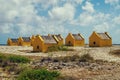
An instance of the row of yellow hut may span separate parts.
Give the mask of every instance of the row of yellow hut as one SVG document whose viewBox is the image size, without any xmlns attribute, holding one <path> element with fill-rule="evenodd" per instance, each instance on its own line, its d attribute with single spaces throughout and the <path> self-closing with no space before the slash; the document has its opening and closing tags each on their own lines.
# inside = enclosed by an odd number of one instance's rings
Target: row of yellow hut
<svg viewBox="0 0 120 80">
<path fill-rule="evenodd" d="M 45 36 L 43 35 L 38 35 L 30 37 L 20 37 L 16 39 L 12 39 L 8 38 L 7 44 L 10 46 L 33 46 L 33 51 L 37 51 L 46 52 L 48 48 L 48 47 L 57 45 L 59 46 L 64 45 L 64 40 L 62 36 L 60 34 L 56 35 L 51 35 L 49 34 Z M 89 46 L 92 47 L 101 47 L 108 46 L 112 46 L 112 39 L 108 33 L 107 32 L 103 33 L 98 33 L 94 31 L 89 38 Z M 85 46 L 85 40 L 84 38 L 80 33 L 76 34 L 69 33 L 65 39 L 65 45 L 68 46 Z"/>
</svg>

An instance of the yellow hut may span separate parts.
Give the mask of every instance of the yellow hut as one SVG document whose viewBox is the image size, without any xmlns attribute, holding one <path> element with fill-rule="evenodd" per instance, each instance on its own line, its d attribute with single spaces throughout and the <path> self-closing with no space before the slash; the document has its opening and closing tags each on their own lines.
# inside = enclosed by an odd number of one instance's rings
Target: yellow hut
<svg viewBox="0 0 120 80">
<path fill-rule="evenodd" d="M 8 38 L 7 43 L 8 46 L 18 46 L 18 39 L 14 38 Z"/>
<path fill-rule="evenodd" d="M 31 38 L 29 37 L 19 37 L 18 41 L 18 45 L 21 46 L 31 46 Z"/>
<path fill-rule="evenodd" d="M 42 52 L 46 52 L 48 49 L 48 47 L 57 45 L 57 41 L 52 37 L 54 36 L 48 36 L 50 35 L 46 36 L 37 35 L 34 40 L 33 49 L 33 51 L 37 52 L 36 51 Z"/>
<path fill-rule="evenodd" d="M 62 36 L 59 34 L 57 35 L 52 35 L 57 42 L 58 45 L 60 46 L 64 44 L 64 40 Z"/>
<path fill-rule="evenodd" d="M 99 47 L 112 46 L 112 38 L 110 36 L 107 32 L 103 33 L 96 33 L 95 30 L 89 38 L 89 46 L 92 47 Z"/>
<path fill-rule="evenodd" d="M 84 46 L 85 41 L 84 40 L 83 36 L 79 33 L 77 34 L 73 34 L 69 33 L 66 38 L 65 41 L 65 45 L 70 46 Z"/>
<path fill-rule="evenodd" d="M 35 37 L 36 36 L 32 35 L 31 40 L 31 47 L 34 43 Z"/>
</svg>

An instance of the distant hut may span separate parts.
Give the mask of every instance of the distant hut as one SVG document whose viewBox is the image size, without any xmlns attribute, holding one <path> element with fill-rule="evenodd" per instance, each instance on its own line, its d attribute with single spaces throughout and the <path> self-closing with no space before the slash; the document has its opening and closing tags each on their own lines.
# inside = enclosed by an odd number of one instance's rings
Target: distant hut
<svg viewBox="0 0 120 80">
<path fill-rule="evenodd" d="M 14 38 L 8 38 L 7 43 L 8 46 L 18 46 L 18 39 Z"/>
<path fill-rule="evenodd" d="M 35 38 L 34 34 L 33 36 L 32 34 L 31 41 L 31 46 L 33 46 Z"/>
<path fill-rule="evenodd" d="M 107 32 L 103 33 L 98 33 L 94 31 L 90 37 L 89 38 L 89 46 L 92 47 L 99 47 L 112 46 L 112 39 L 108 33 Z"/>
<path fill-rule="evenodd" d="M 37 35 L 35 38 L 33 46 L 33 51 L 37 52 L 36 51 L 42 52 L 46 52 L 48 49 L 48 47 L 57 45 L 57 41 L 52 37 L 54 36 L 45 36 Z"/>
<path fill-rule="evenodd" d="M 80 33 L 76 34 L 69 33 L 66 38 L 65 41 L 65 45 L 70 46 L 84 46 L 85 44 L 84 38 L 83 37 Z"/>
<path fill-rule="evenodd" d="M 29 37 L 19 37 L 18 41 L 18 45 L 21 46 L 31 46 L 31 38 Z"/>
<path fill-rule="evenodd" d="M 64 40 L 61 34 L 55 35 L 57 34 L 53 35 L 52 35 L 57 42 L 57 43 L 59 46 L 64 45 Z"/>
</svg>

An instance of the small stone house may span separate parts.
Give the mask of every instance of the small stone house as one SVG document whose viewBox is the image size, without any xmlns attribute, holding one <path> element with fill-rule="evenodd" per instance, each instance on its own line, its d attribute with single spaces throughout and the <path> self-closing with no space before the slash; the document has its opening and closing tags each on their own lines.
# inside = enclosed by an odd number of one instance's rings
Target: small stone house
<svg viewBox="0 0 120 80">
<path fill-rule="evenodd" d="M 37 35 L 34 40 L 33 47 L 33 51 L 36 52 L 46 52 L 48 49 L 48 47 L 57 45 L 57 41 L 53 38 L 55 37 L 49 35 L 45 36 Z"/>
<path fill-rule="evenodd" d="M 18 39 L 14 38 L 8 38 L 7 43 L 8 46 L 18 46 Z"/>
<path fill-rule="evenodd" d="M 94 31 L 90 37 L 89 38 L 89 46 L 92 47 L 99 47 L 112 46 L 112 39 L 108 33 L 107 32 L 103 33 L 98 33 Z"/>
<path fill-rule="evenodd" d="M 58 46 L 64 45 L 64 41 L 63 37 L 59 34 L 57 35 L 52 35 L 53 37 L 57 42 Z"/>
<path fill-rule="evenodd" d="M 31 40 L 31 47 L 34 43 L 35 37 L 36 36 L 32 35 Z"/>
<path fill-rule="evenodd" d="M 83 37 L 80 33 L 76 34 L 69 33 L 66 38 L 65 41 L 65 45 L 70 46 L 84 46 L 85 45 L 85 41 Z"/>
<path fill-rule="evenodd" d="M 21 46 L 31 46 L 31 38 L 29 37 L 19 37 L 18 41 L 18 45 Z"/>
</svg>

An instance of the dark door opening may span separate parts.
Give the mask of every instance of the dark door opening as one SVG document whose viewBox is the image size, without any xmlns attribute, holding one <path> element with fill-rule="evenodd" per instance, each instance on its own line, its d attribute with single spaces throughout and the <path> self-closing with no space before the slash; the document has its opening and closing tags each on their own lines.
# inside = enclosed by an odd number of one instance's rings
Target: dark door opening
<svg viewBox="0 0 120 80">
<path fill-rule="evenodd" d="M 39 49 L 39 46 L 37 46 L 37 49 Z"/>
<path fill-rule="evenodd" d="M 96 43 L 97 42 L 93 42 L 94 46 Z"/>
<path fill-rule="evenodd" d="M 22 46 L 21 42 L 19 42 L 19 46 Z"/>
<path fill-rule="evenodd" d="M 71 42 L 69 40 L 68 45 L 69 46 L 71 46 Z"/>
<path fill-rule="evenodd" d="M 68 44 L 68 46 L 72 46 L 71 41 L 69 41 Z"/>
</svg>

